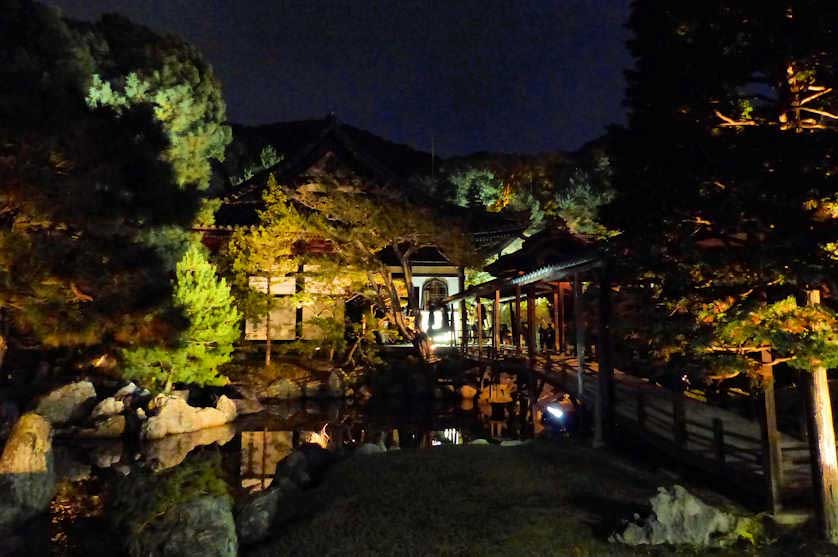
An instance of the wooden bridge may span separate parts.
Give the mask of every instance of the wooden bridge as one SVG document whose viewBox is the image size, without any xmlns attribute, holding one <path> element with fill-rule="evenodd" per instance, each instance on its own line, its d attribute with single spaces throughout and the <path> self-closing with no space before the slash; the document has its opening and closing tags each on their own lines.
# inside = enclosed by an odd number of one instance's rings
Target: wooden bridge
<svg viewBox="0 0 838 557">
<path fill-rule="evenodd" d="M 779 450 L 777 472 L 772 474 L 771 449 L 764 420 L 755 420 L 686 395 L 678 393 L 614 369 L 611 402 L 613 426 L 612 437 L 633 444 L 640 443 L 660 451 L 675 460 L 746 493 L 750 496 L 765 499 L 774 514 L 781 511 L 783 502 L 809 506 L 812 491 L 808 444 L 782 432 L 776 432 Z M 486 346 L 479 351 L 475 345 L 467 349 L 468 357 L 507 370 L 533 374 L 534 379 L 546 382 L 575 397 L 590 416 L 597 412 L 599 392 L 598 364 L 594 362 L 585 362 L 581 379 L 577 359 L 562 353 L 550 352 L 538 354 L 531 361 L 523 350 L 505 346 L 497 352 Z"/>
</svg>

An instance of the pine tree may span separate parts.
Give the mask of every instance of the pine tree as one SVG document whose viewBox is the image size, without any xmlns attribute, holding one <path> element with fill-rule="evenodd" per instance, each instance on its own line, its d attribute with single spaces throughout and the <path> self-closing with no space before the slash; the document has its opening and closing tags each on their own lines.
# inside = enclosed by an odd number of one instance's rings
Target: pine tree
<svg viewBox="0 0 838 557">
<path fill-rule="evenodd" d="M 241 316 L 235 305 L 230 289 L 225 280 L 217 276 L 216 269 L 208 260 L 204 249 L 199 244 L 195 243 L 189 247 L 181 261 L 177 264 L 176 281 L 174 288 L 174 303 L 189 323 L 170 346 L 135 347 L 123 351 L 124 376 L 147 386 L 168 391 L 174 383 L 182 383 L 200 385 L 221 385 L 227 382 L 225 377 L 218 375 L 218 367 L 230 360 L 234 345 L 240 336 L 239 324 Z"/>
</svg>

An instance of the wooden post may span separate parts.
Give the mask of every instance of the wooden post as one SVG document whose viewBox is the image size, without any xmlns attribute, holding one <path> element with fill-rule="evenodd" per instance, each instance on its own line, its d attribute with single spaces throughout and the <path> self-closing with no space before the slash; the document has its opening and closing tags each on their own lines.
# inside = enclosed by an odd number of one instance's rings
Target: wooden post
<svg viewBox="0 0 838 557">
<path fill-rule="evenodd" d="M 560 352 L 563 345 L 563 342 L 561 334 L 561 327 L 560 325 L 563 313 L 560 308 L 561 300 L 561 295 L 560 286 L 557 284 L 553 286 L 553 316 L 554 344 L 553 348 L 556 353 Z"/>
<path fill-rule="evenodd" d="M 467 352 L 468 344 L 468 325 L 467 306 L 466 299 L 464 298 L 460 300 L 460 306 L 462 335 L 461 346 L 463 353 Z M 458 274 L 458 279 L 459 293 L 463 293 L 465 290 L 465 275 L 464 268 L 460 266 Z"/>
<path fill-rule="evenodd" d="M 568 349 L 567 329 L 566 308 L 566 290 L 562 288 L 560 282 L 559 294 L 560 298 L 560 302 L 559 306 L 560 310 L 560 328 L 561 350 L 562 352 L 566 353 Z"/>
<path fill-rule="evenodd" d="M 527 317 L 528 333 L 527 344 L 530 369 L 535 366 L 535 362 L 537 347 L 537 331 L 535 325 L 535 309 L 536 304 L 535 299 L 535 291 L 534 286 L 530 286 L 527 291 Z"/>
<path fill-rule="evenodd" d="M 724 435 L 724 430 L 723 421 L 719 418 L 714 418 L 713 421 L 714 449 L 716 459 L 720 474 L 724 472 L 725 464 Z"/>
<path fill-rule="evenodd" d="M 515 288 L 515 295 L 513 325 L 513 340 L 516 353 L 520 355 L 521 351 L 521 296 L 521 287 L 516 285 Z"/>
<path fill-rule="evenodd" d="M 585 351 L 585 332 L 582 293 L 582 284 L 580 280 L 580 276 L 577 271 L 573 276 L 575 326 L 576 346 L 576 356 L 578 365 L 577 374 L 577 389 L 579 401 L 583 401 L 584 397 L 584 373 Z"/>
<path fill-rule="evenodd" d="M 493 336 L 492 343 L 493 341 L 494 356 L 496 359 L 499 355 L 501 350 L 500 325 L 500 290 L 496 288 L 494 292 L 493 309 L 492 316 Z"/>
<path fill-rule="evenodd" d="M 598 329 L 599 339 L 597 350 L 598 362 L 598 387 L 597 406 L 598 422 L 595 428 L 595 438 L 594 443 L 604 444 L 610 438 L 613 428 L 614 413 L 613 409 L 614 399 L 613 372 L 611 353 L 610 322 L 611 305 L 610 296 L 610 279 L 607 264 L 600 270 L 599 301 L 599 325 Z"/>
<path fill-rule="evenodd" d="M 479 296 L 475 296 L 476 308 L 476 339 L 477 347 L 478 359 L 482 359 L 482 324 L 483 318 L 482 311 L 482 307 Z"/>
<path fill-rule="evenodd" d="M 761 424 L 763 448 L 763 462 L 764 474 L 767 484 L 767 501 L 772 513 L 777 515 L 782 509 L 782 487 L 783 483 L 782 452 L 777 424 L 776 403 L 774 388 L 773 368 L 770 364 L 773 358 L 770 350 L 765 349 L 761 353 L 762 366 L 761 367 L 763 408 Z"/>
<path fill-rule="evenodd" d="M 816 489 L 816 508 L 820 529 L 824 538 L 831 543 L 838 543 L 838 462 L 830 396 L 826 368 L 822 366 L 817 366 L 812 369 L 807 398 L 807 409 L 809 416 L 809 439 L 812 465 L 813 485 Z M 820 293 L 817 289 L 808 292 L 810 305 L 820 304 Z"/>
</svg>

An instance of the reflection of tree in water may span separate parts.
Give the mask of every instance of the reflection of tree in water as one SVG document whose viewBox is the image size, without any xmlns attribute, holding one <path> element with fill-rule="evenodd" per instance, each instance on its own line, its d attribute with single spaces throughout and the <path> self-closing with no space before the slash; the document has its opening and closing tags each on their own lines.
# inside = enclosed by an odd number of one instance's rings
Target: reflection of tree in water
<svg viewBox="0 0 838 557">
<path fill-rule="evenodd" d="M 216 544 L 220 547 L 208 547 L 209 554 L 227 554 L 229 548 L 235 550 L 235 528 L 232 516 L 232 499 L 222 468 L 220 454 L 216 451 L 203 450 L 192 454 L 180 465 L 156 473 L 144 468 L 134 469 L 130 475 L 117 480 L 107 514 L 117 530 L 121 532 L 129 555 L 161 555 L 174 550 L 177 544 L 188 543 L 187 539 L 199 536 L 209 544 Z"/>
</svg>

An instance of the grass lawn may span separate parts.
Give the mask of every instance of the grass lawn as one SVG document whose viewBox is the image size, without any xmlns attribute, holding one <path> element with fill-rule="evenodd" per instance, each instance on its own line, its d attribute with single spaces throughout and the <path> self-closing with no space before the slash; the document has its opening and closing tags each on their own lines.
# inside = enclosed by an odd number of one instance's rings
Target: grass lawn
<svg viewBox="0 0 838 557">
<path fill-rule="evenodd" d="M 309 492 L 302 518 L 277 532 L 274 540 L 254 550 L 251 555 L 263 556 L 454 555 L 497 555 L 501 556 L 552 555 L 575 557 L 619 555 L 701 555 L 709 553 L 660 547 L 635 549 L 608 543 L 606 538 L 619 518 L 645 511 L 648 498 L 656 492 L 656 487 L 673 482 L 627 465 L 624 459 L 604 450 L 595 450 L 569 441 L 561 444 L 542 441 L 519 447 L 476 446 L 442 447 L 429 450 L 408 450 L 373 456 L 355 456 L 334 466 L 321 486 Z M 713 555 L 765 554 L 748 548 L 712 552 Z M 774 546 L 766 554 L 785 554 Z"/>
</svg>

